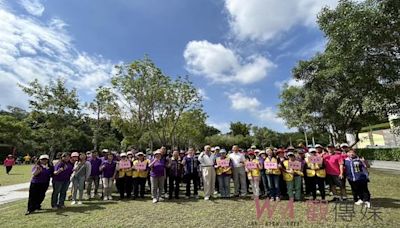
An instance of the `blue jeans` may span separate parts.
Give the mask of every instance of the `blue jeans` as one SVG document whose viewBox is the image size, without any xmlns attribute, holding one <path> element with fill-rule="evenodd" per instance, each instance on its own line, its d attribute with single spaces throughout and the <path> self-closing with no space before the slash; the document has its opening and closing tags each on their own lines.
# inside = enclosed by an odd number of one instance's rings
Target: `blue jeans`
<svg viewBox="0 0 400 228">
<path fill-rule="evenodd" d="M 230 182 L 231 176 L 229 175 L 219 175 L 218 177 L 217 175 L 219 186 L 219 190 L 222 198 L 223 197 L 230 197 Z"/>
<path fill-rule="evenodd" d="M 279 175 L 267 174 L 268 186 L 270 190 L 270 197 L 273 198 L 278 197 L 280 196 L 279 191 Z"/>
<path fill-rule="evenodd" d="M 65 181 L 53 181 L 53 191 L 51 201 L 51 206 L 54 207 L 59 207 L 64 206 L 64 202 L 66 197 L 66 195 L 70 182 L 69 180 Z"/>
<path fill-rule="evenodd" d="M 73 195 L 72 197 L 73 201 L 76 201 L 78 189 L 79 191 L 79 201 L 82 201 L 83 195 L 84 190 L 85 176 L 74 176 L 72 180 L 73 186 Z"/>
</svg>

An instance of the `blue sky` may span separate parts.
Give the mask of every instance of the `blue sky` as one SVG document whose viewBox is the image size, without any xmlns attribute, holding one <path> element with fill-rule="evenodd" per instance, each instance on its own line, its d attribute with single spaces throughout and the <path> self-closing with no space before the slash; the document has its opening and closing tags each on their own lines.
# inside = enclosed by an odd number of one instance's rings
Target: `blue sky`
<svg viewBox="0 0 400 228">
<path fill-rule="evenodd" d="M 81 101 L 90 101 L 93 97 L 95 88 L 100 85 L 107 85 L 113 72 L 113 65 L 142 58 L 146 54 L 168 75 L 175 77 L 179 75 L 189 75 L 203 96 L 204 107 L 209 116 L 208 123 L 226 132 L 231 121 L 240 121 L 268 127 L 278 131 L 289 131 L 282 120 L 276 116 L 279 93 L 284 82 L 297 87 L 302 84 L 291 79 L 291 70 L 299 60 L 309 58 L 324 48 L 325 40 L 316 23 L 316 15 L 323 6 L 335 7 L 337 0 L 289 0 L 285 1 L 271 0 L 97 0 L 18 0 L 12 1 L 0 0 L 0 104 L 2 108 L 10 105 L 28 108 L 27 98 L 16 85 L 26 83 L 37 77 L 44 84 L 57 77 L 66 78 L 69 87 L 77 88 Z"/>
</svg>

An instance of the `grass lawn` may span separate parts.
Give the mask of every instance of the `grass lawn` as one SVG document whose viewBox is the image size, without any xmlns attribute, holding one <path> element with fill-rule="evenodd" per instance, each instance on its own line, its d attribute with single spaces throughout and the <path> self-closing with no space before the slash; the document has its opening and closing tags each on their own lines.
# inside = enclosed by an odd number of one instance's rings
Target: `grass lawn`
<svg viewBox="0 0 400 228">
<path fill-rule="evenodd" d="M 43 206 L 46 210 L 27 216 L 23 215 L 26 209 L 27 200 L 24 200 L 0 206 L 0 226 L 15 227 L 107 227 L 234 227 L 265 227 L 269 226 L 282 227 L 399 227 L 400 221 L 400 174 L 388 171 L 372 170 L 371 175 L 370 189 L 372 196 L 372 205 L 380 207 L 379 211 L 384 213 L 378 215 L 384 220 L 374 221 L 370 214 L 363 218 L 360 206 L 355 206 L 355 216 L 352 222 L 344 222 L 340 217 L 335 223 L 334 218 L 334 204 L 329 204 L 329 211 L 327 215 L 327 221 L 317 222 L 312 222 L 307 219 L 307 202 L 294 202 L 294 209 L 295 215 L 292 225 L 286 223 L 292 221 L 287 217 L 281 216 L 280 209 L 287 207 L 288 201 L 281 201 L 270 221 L 266 212 L 261 218 L 261 221 L 257 221 L 256 216 L 255 202 L 251 199 L 223 200 L 218 199 L 206 202 L 202 200 L 190 200 L 168 201 L 152 204 L 150 199 L 139 201 L 91 201 L 79 206 L 69 206 L 69 202 L 65 202 L 68 207 L 64 210 L 53 211 L 48 209 L 50 197 L 48 194 Z"/>
<path fill-rule="evenodd" d="M 32 165 L 14 165 L 9 175 L 6 174 L 6 171 L 4 166 L 1 167 L 0 176 L 0 185 L 3 186 L 16 184 L 25 183 L 30 181 L 32 175 L 31 174 Z"/>
</svg>

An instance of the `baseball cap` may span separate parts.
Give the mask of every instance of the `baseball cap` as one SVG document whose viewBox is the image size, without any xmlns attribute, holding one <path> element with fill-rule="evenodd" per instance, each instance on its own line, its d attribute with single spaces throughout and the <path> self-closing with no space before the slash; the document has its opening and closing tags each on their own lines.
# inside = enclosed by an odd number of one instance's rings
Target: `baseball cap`
<svg viewBox="0 0 400 228">
<path fill-rule="evenodd" d="M 290 152 L 287 153 L 287 156 L 294 156 L 294 153 L 290 151 Z"/>
<path fill-rule="evenodd" d="M 40 155 L 39 160 L 45 159 L 49 160 L 49 156 L 46 154 L 42 154 L 44 155 Z"/>
</svg>

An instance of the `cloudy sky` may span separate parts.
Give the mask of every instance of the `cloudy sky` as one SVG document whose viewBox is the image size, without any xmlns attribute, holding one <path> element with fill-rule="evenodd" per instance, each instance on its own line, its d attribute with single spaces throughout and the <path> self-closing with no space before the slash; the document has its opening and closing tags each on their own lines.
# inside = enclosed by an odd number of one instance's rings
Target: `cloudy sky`
<svg viewBox="0 0 400 228">
<path fill-rule="evenodd" d="M 2 109 L 9 105 L 28 108 L 27 98 L 17 85 L 26 83 L 36 78 L 45 83 L 59 77 L 66 79 L 69 87 L 76 88 L 82 101 L 92 100 L 96 86 L 107 84 L 113 72 L 113 65 L 142 58 L 146 53 L 168 75 L 175 77 L 179 75 L 189 75 L 204 98 L 204 107 L 209 116 L 208 123 L 226 132 L 231 121 L 240 121 L 268 127 L 278 131 L 288 131 L 283 120 L 276 116 L 280 90 L 283 84 L 297 85 L 301 82 L 291 81 L 291 70 L 298 60 L 307 59 L 323 49 L 326 41 L 316 24 L 316 16 L 322 7 L 327 6 L 334 7 L 338 0 L 139 0 L 0 0 L 0 104 Z"/>
</svg>

